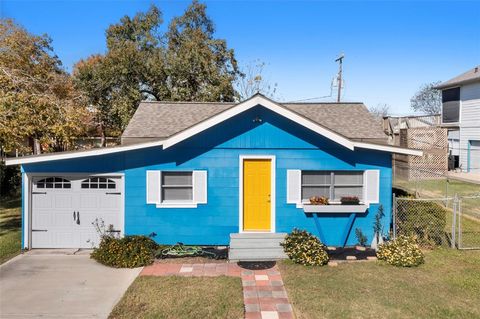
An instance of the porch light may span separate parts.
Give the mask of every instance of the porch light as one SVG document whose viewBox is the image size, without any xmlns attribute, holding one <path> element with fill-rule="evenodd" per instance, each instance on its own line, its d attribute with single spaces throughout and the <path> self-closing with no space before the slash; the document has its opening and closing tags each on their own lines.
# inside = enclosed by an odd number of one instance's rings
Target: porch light
<svg viewBox="0 0 480 319">
<path fill-rule="evenodd" d="M 254 118 L 253 121 L 255 123 L 260 123 L 264 121 L 258 116 Z"/>
</svg>

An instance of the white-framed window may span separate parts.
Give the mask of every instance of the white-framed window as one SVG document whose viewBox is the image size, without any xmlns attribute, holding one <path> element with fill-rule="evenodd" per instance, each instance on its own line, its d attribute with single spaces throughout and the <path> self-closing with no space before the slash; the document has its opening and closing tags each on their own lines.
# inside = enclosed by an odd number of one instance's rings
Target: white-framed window
<svg viewBox="0 0 480 319">
<path fill-rule="evenodd" d="M 345 196 L 357 196 L 361 201 L 363 200 L 364 188 L 363 178 L 364 172 L 362 171 L 302 171 L 302 182 L 301 186 L 302 202 L 308 202 L 310 197 L 315 196 L 320 196 L 327 197 L 332 202 L 339 202 L 341 198 Z"/>
<path fill-rule="evenodd" d="M 116 184 L 114 180 L 102 177 L 91 177 L 81 182 L 81 188 L 84 189 L 114 189 L 116 188 Z"/>
<path fill-rule="evenodd" d="M 193 171 L 163 171 L 161 174 L 161 202 L 164 203 L 193 202 Z"/>
<path fill-rule="evenodd" d="M 289 169 L 287 172 L 287 203 L 293 203 L 300 207 L 305 203 L 309 203 L 309 198 L 313 196 L 321 196 L 329 198 L 331 203 L 335 203 L 340 202 L 341 197 L 348 196 L 357 196 L 364 204 L 375 203 L 379 203 L 380 170 L 370 169 L 362 171 L 344 170 L 305 170 Z"/>
<path fill-rule="evenodd" d="M 36 187 L 39 188 L 43 188 L 70 189 L 71 187 L 71 182 L 68 180 L 63 178 L 57 177 L 50 177 L 43 179 L 36 182 Z"/>
<path fill-rule="evenodd" d="M 147 172 L 147 204 L 155 204 L 159 208 L 192 208 L 197 207 L 197 204 L 203 204 L 207 203 L 207 172 L 199 170 L 187 171 L 165 171 L 153 170 Z"/>
</svg>

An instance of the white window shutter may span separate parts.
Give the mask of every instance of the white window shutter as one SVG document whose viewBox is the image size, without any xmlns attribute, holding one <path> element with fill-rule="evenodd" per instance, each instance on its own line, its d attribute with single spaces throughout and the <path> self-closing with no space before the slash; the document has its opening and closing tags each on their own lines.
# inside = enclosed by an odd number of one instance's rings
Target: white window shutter
<svg viewBox="0 0 480 319">
<path fill-rule="evenodd" d="M 207 203 L 207 171 L 203 171 L 197 170 L 199 171 L 193 171 L 193 202 L 203 204 Z"/>
<path fill-rule="evenodd" d="M 147 204 L 159 204 L 161 201 L 160 184 L 160 180 L 161 172 L 159 171 L 148 171 L 146 172 L 147 176 L 146 178 L 147 200 Z"/>
<path fill-rule="evenodd" d="M 365 179 L 364 188 L 364 201 L 367 203 L 379 203 L 379 186 L 380 182 L 379 179 L 380 175 L 380 171 L 378 170 L 366 170 L 364 175 Z"/>
<path fill-rule="evenodd" d="M 301 203 L 301 170 L 287 170 L 287 203 L 294 203 L 296 204 Z"/>
</svg>

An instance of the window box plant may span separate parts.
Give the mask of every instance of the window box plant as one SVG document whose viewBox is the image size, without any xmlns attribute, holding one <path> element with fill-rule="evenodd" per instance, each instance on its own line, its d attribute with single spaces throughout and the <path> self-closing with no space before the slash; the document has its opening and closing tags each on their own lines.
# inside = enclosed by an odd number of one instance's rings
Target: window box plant
<svg viewBox="0 0 480 319">
<path fill-rule="evenodd" d="M 311 205 L 329 205 L 329 199 L 327 197 L 319 196 L 313 196 L 309 198 L 309 200 Z"/>
<path fill-rule="evenodd" d="M 340 201 L 342 205 L 359 205 L 360 203 L 360 201 L 358 197 L 356 196 L 344 196 L 343 198 L 342 196 Z"/>
</svg>

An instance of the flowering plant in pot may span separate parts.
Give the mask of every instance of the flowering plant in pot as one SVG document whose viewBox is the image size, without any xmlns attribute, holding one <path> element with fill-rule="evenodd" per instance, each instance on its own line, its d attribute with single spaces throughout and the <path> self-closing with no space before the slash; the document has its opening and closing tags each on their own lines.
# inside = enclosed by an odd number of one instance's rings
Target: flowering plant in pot
<svg viewBox="0 0 480 319">
<path fill-rule="evenodd" d="M 360 203 L 360 201 L 358 197 L 356 196 L 345 196 L 340 198 L 342 199 L 340 200 L 342 205 L 359 205 Z"/>
<path fill-rule="evenodd" d="M 329 199 L 327 197 L 319 196 L 313 196 L 309 198 L 311 204 L 314 205 L 329 205 Z"/>
</svg>

